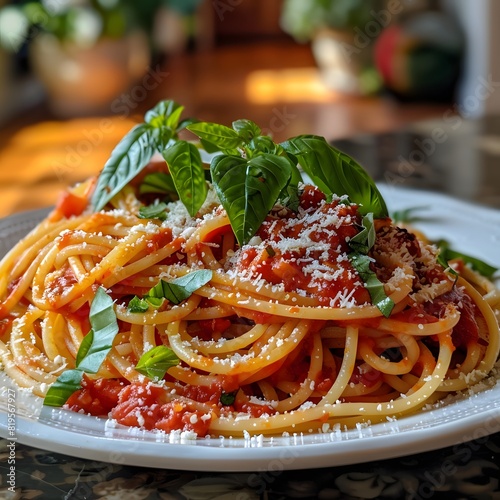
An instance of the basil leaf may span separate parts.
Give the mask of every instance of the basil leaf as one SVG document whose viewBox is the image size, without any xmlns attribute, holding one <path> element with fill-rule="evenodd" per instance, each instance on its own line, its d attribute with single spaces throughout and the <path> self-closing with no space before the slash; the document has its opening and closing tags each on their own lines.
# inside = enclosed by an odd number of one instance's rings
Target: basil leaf
<svg viewBox="0 0 500 500">
<path fill-rule="evenodd" d="M 112 152 L 99 177 L 92 199 L 92 204 L 95 211 L 102 210 L 108 202 L 136 176 L 150 161 L 156 151 L 162 152 L 174 137 L 183 107 L 170 100 L 160 102 L 145 114 L 145 122 L 134 127 L 129 133 L 125 135 Z"/>
<path fill-rule="evenodd" d="M 83 342 L 82 343 L 77 354 L 77 368 L 88 373 L 97 373 L 101 365 L 111 348 L 115 337 L 119 330 L 112 299 L 106 292 L 103 287 L 99 287 L 96 292 L 95 296 L 91 305 L 89 318 L 92 329 L 85 338 L 91 335 L 90 340 Z"/>
<path fill-rule="evenodd" d="M 139 194 L 156 193 L 177 193 L 171 175 L 161 172 L 157 172 L 150 174 L 146 175 L 144 179 L 139 188 Z"/>
<path fill-rule="evenodd" d="M 233 122 L 232 125 L 233 128 L 243 140 L 245 143 L 249 143 L 253 138 L 260 136 L 261 130 L 259 126 L 252 121 L 247 119 L 241 119 Z"/>
<path fill-rule="evenodd" d="M 127 308 L 129 312 L 134 313 L 143 313 L 148 311 L 149 307 L 149 305 L 145 299 L 140 299 L 139 297 L 135 296 L 129 301 L 128 307 Z"/>
<path fill-rule="evenodd" d="M 376 236 L 372 213 L 369 213 L 362 218 L 362 230 L 358 232 L 355 236 L 351 238 L 348 244 L 353 251 L 348 257 L 351 263 L 358 273 L 369 293 L 373 304 L 381 311 L 384 316 L 388 317 L 394 306 L 394 302 L 387 296 L 383 285 L 378 279 L 375 272 L 371 270 L 370 265 L 371 259 L 367 254 L 373 246 L 375 242 Z"/>
<path fill-rule="evenodd" d="M 92 345 L 93 341 L 94 333 L 92 329 L 83 337 L 83 338 L 78 350 L 75 361 L 77 368 L 82 361 Z"/>
<path fill-rule="evenodd" d="M 200 143 L 206 153 L 210 154 L 219 153 L 221 152 L 221 149 L 217 146 L 203 139 L 200 139 Z"/>
<path fill-rule="evenodd" d="M 166 211 L 167 207 L 166 203 L 162 202 L 156 202 L 148 206 L 144 206 L 139 209 L 139 218 L 146 219 L 155 219 L 166 220 Z"/>
<path fill-rule="evenodd" d="M 376 236 L 375 228 L 373 222 L 373 215 L 374 214 L 370 213 L 362 218 L 363 229 L 353 237 L 349 240 L 349 246 L 353 251 L 364 254 L 367 254 L 374 244 Z"/>
<path fill-rule="evenodd" d="M 458 273 L 449 265 L 448 261 L 449 260 L 445 257 L 444 252 L 440 252 L 437 257 L 437 261 L 445 270 L 446 271 L 450 272 L 453 276 L 458 277 Z"/>
<path fill-rule="evenodd" d="M 280 155 L 283 151 L 283 148 L 275 143 L 270 137 L 266 136 L 258 136 L 251 140 L 249 145 L 251 149 L 257 153 L 267 153 L 276 155 Z"/>
<path fill-rule="evenodd" d="M 200 122 L 189 125 L 187 128 L 201 139 L 214 145 L 223 151 L 233 150 L 239 147 L 243 144 L 243 140 L 235 130 L 220 124 L 205 122 Z"/>
<path fill-rule="evenodd" d="M 130 300 L 128 307 L 129 312 L 139 313 L 146 312 L 150 306 L 156 308 L 160 307 L 165 299 L 177 305 L 191 296 L 197 290 L 210 281 L 212 277 L 212 270 L 201 269 L 193 271 L 181 277 L 168 282 L 162 279 L 153 287 L 149 291 L 142 299 L 136 296 Z"/>
<path fill-rule="evenodd" d="M 227 393 L 223 392 L 222 392 L 220 397 L 220 401 L 222 405 L 229 406 L 233 404 L 236 398 L 236 392 Z"/>
<path fill-rule="evenodd" d="M 211 171 L 215 189 L 223 206 L 227 213 L 233 230 L 240 245 L 246 244 L 254 235 L 276 202 L 280 194 L 287 185 L 292 175 L 292 165 L 287 158 L 267 154 L 263 154 L 248 160 L 240 157 L 221 155 L 215 157 L 211 164 Z"/>
<path fill-rule="evenodd" d="M 177 129 L 181 115 L 184 109 L 184 107 L 171 100 L 162 100 L 153 108 L 145 113 L 145 122 L 151 125 L 152 127 L 161 129 L 163 128 L 167 128 L 174 132 Z"/>
<path fill-rule="evenodd" d="M 186 141 L 178 141 L 172 146 L 163 151 L 163 156 L 168 165 L 170 173 L 180 199 L 186 208 L 189 214 L 194 217 L 205 201 L 208 191 L 207 184 L 205 178 L 205 171 L 203 167 L 201 157 L 199 152 L 195 145 Z"/>
<path fill-rule="evenodd" d="M 389 317 L 395 304 L 394 303 L 391 298 L 386 295 L 383 284 L 379 280 L 374 272 L 370 268 L 371 259 L 366 255 L 355 253 L 348 254 L 348 256 L 351 263 L 360 276 L 368 291 L 373 304 L 378 308 L 385 317 Z"/>
<path fill-rule="evenodd" d="M 59 407 L 63 406 L 71 395 L 82 387 L 81 383 L 83 375 L 83 371 L 76 369 L 70 369 L 72 370 L 67 370 L 60 375 L 55 382 L 51 385 L 46 394 L 42 405 L 48 406 Z"/>
<path fill-rule="evenodd" d="M 162 380 L 168 370 L 168 369 L 179 364 L 180 360 L 171 348 L 164 345 L 159 345 L 142 355 L 138 361 L 135 368 L 138 372 L 154 380 Z"/>
<path fill-rule="evenodd" d="M 490 278 L 498 271 L 498 268 L 494 267 L 478 258 L 451 249 L 448 242 L 444 240 L 438 240 L 435 244 L 439 247 L 440 251 L 438 258 L 438 260 L 444 268 L 449 268 L 448 261 L 455 259 L 461 259 L 467 264 L 471 266 L 471 268 L 480 274 L 485 277 Z M 452 269 L 450 270 L 455 274 L 456 274 Z"/>
<path fill-rule="evenodd" d="M 174 304 L 178 304 L 190 297 L 193 293 L 211 280 L 212 276 L 212 271 L 203 269 L 190 272 L 186 275 L 169 282 L 162 280 L 154 287 L 150 290 L 149 297 L 165 298 Z"/>
<path fill-rule="evenodd" d="M 424 210 L 428 208 L 427 206 L 415 206 L 417 207 L 412 207 L 405 209 L 394 211 L 391 215 L 392 220 L 396 223 L 412 223 L 424 220 L 426 219 L 413 214 L 419 211 Z"/>
<path fill-rule="evenodd" d="M 109 201 L 119 192 L 150 162 L 151 158 L 155 152 L 162 143 L 160 130 L 153 128 L 147 124 L 141 124 L 134 127 L 129 133 L 125 135 L 112 152 L 99 177 L 92 199 L 92 204 L 95 211 L 102 210 Z"/>
<path fill-rule="evenodd" d="M 111 348 L 115 337 L 118 332 L 118 325 L 112 299 L 108 295 L 103 287 L 98 287 L 94 299 L 91 305 L 89 319 L 92 328 L 82 341 L 76 356 L 76 369 L 67 370 L 60 375 L 47 391 L 43 404 L 49 406 L 62 406 L 75 391 L 81 388 L 81 382 L 84 372 L 96 374 Z"/>
<path fill-rule="evenodd" d="M 346 195 L 359 206 L 360 213 L 365 214 L 372 212 L 376 218 L 388 217 L 388 211 L 384 200 L 373 180 L 363 168 L 353 159 L 332 146 L 322 137 L 311 135 L 301 135 L 280 144 L 287 153 L 297 157 L 302 167 L 316 185 L 326 194 Z"/>
</svg>

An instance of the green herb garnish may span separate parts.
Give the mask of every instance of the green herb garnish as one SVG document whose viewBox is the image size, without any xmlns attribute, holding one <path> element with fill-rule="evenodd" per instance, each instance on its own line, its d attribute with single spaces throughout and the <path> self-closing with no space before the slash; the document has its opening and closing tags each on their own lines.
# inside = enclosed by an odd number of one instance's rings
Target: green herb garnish
<svg viewBox="0 0 500 500">
<path fill-rule="evenodd" d="M 374 182 L 368 174 L 355 160 L 331 145 L 323 137 L 311 135 L 303 135 L 288 140 L 281 144 L 285 151 L 295 156 L 304 170 L 311 178 L 314 183 L 326 194 L 347 195 L 350 200 L 359 205 L 359 209 L 362 214 L 373 213 L 376 218 L 383 218 L 388 216 L 388 211 L 384 200 Z"/>
<path fill-rule="evenodd" d="M 142 207 L 139 210 L 139 218 L 148 219 L 153 219 L 166 220 L 166 211 L 167 207 L 166 203 L 157 201 L 151 205 Z"/>
<path fill-rule="evenodd" d="M 179 131 L 179 118 L 184 108 L 171 100 L 162 101 L 145 115 L 145 122 L 136 126 L 127 134 L 123 138 L 112 152 L 100 175 L 91 201 L 95 211 L 99 211 L 139 173 L 150 161 L 155 152 L 161 152 L 168 146 L 170 142 L 175 140 Z"/>
<path fill-rule="evenodd" d="M 227 406 L 234 404 L 236 397 L 236 392 L 227 393 L 223 392 L 220 397 L 220 401 L 222 405 Z"/>
<path fill-rule="evenodd" d="M 303 181 L 299 166 L 327 196 L 347 196 L 350 201 L 358 204 L 362 214 L 373 213 L 375 217 L 384 217 L 388 215 L 385 203 L 373 180 L 357 162 L 332 146 L 322 136 L 302 135 L 277 144 L 269 137 L 262 134 L 260 127 L 250 120 L 241 119 L 232 123 L 232 127 L 190 119 L 179 122 L 183 107 L 172 101 L 163 101 L 145 115 L 145 121 L 130 131 L 116 147 L 101 173 L 92 201 L 95 210 L 100 210 L 134 177 L 146 166 L 155 151 L 161 151 L 168 165 L 171 182 L 166 180 L 165 174 L 152 174 L 159 177 L 146 177 L 140 192 L 160 192 L 171 193 L 173 189 L 191 215 L 195 216 L 207 196 L 207 174 L 227 214 L 239 245 L 247 244 L 255 234 L 270 210 L 278 202 L 293 210 L 297 210 L 299 201 L 298 186 Z M 212 156 L 209 167 L 205 165 L 195 145 L 178 138 L 178 134 L 184 127 L 198 136 L 201 147 Z"/>
<path fill-rule="evenodd" d="M 91 305 L 89 319 L 92 328 L 84 338 L 79 348 L 76 358 L 76 369 L 67 370 L 61 374 L 48 390 L 44 400 L 44 406 L 62 406 L 75 391 L 81 388 L 81 381 L 84 373 L 96 374 L 112 347 L 114 339 L 119 330 L 115 312 L 113 306 L 113 301 L 103 288 L 99 286 Z"/>
<path fill-rule="evenodd" d="M 363 229 L 349 241 L 349 246 L 353 251 L 348 256 L 351 263 L 358 273 L 370 295 L 372 302 L 382 313 L 387 318 L 390 314 L 394 306 L 392 299 L 386 295 L 383 283 L 379 280 L 374 271 L 369 267 L 372 260 L 368 255 L 369 250 L 371 249 L 375 241 L 376 234 L 373 222 L 373 214 L 369 213 L 362 218 Z"/>
<path fill-rule="evenodd" d="M 170 281 L 166 281 L 162 279 L 152 288 L 148 292 L 142 299 L 136 296 L 133 297 L 129 303 L 128 310 L 134 313 L 142 313 L 147 311 L 149 307 L 158 308 L 162 305 L 165 299 L 177 305 L 191 296 L 197 290 L 210 281 L 212 277 L 212 271 L 203 269 L 193 271 L 181 277 Z"/>
<path fill-rule="evenodd" d="M 137 363 L 135 369 L 140 373 L 148 377 L 153 380 L 162 380 L 168 370 L 168 369 L 179 364 L 180 360 L 172 349 L 164 345 L 160 345 L 143 354 Z"/>
<path fill-rule="evenodd" d="M 194 217 L 202 205 L 206 198 L 208 190 L 207 184 L 205 178 L 205 173 L 200 154 L 196 146 L 191 143 L 184 141 L 179 141 L 163 151 L 163 156 L 168 165 L 171 176 L 177 192 L 182 202 L 191 216 Z"/>
</svg>

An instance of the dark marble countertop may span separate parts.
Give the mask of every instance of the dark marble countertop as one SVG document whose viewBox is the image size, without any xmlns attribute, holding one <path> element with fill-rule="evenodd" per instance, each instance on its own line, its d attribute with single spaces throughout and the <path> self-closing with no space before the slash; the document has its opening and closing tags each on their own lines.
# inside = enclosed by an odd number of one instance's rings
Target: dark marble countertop
<svg viewBox="0 0 500 500">
<path fill-rule="evenodd" d="M 220 473 L 168 470 L 126 466 L 81 459 L 38 449 L 15 443 L 15 492 L 9 491 L 8 461 L 11 454 L 10 441 L 0 439 L 0 498 L 49 500 L 53 499 L 76 500 L 92 499 L 121 500 L 129 499 L 250 500 L 256 499 L 279 500 L 288 498 L 305 499 L 453 499 L 476 499 L 481 500 L 500 498 L 500 433 L 435 451 L 401 458 L 347 466 L 304 470 L 262 470 L 258 472 Z"/>
</svg>

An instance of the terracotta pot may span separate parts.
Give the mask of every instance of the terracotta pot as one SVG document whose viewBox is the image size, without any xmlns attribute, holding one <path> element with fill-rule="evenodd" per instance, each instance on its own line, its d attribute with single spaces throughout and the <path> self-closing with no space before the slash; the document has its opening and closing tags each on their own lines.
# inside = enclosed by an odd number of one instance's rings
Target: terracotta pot
<svg viewBox="0 0 500 500">
<path fill-rule="evenodd" d="M 60 116 L 86 115 L 110 110 L 110 105 L 113 100 L 129 89 L 133 83 L 146 73 L 150 60 L 150 55 L 147 37 L 141 32 L 136 32 L 120 39 L 102 39 L 90 47 L 82 47 L 72 43 L 62 43 L 50 34 L 39 34 L 31 44 L 31 61 L 34 72 L 45 86 L 52 111 Z"/>
</svg>

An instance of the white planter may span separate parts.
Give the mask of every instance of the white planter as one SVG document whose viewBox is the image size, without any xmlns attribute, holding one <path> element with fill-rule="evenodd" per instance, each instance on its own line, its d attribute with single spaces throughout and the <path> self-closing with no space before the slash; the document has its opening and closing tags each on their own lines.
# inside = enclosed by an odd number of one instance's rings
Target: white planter
<svg viewBox="0 0 500 500">
<path fill-rule="evenodd" d="M 312 42 L 312 51 L 326 85 L 333 90 L 344 93 L 357 95 L 365 93 L 363 87 L 360 81 L 360 76 L 363 70 L 370 65 L 372 54 L 371 46 L 361 47 L 355 37 L 355 33 L 347 31 L 324 30 L 317 33 Z"/>
<path fill-rule="evenodd" d="M 58 39 L 48 34 L 40 34 L 32 41 L 30 54 L 32 66 L 35 73 L 45 86 L 52 111 L 59 116 L 86 115 L 101 112 L 109 112 L 112 101 L 130 88 L 130 86 L 146 73 L 150 60 L 149 46 L 145 34 L 137 32 L 120 39 L 103 39 L 90 47 L 81 47 L 71 43 L 60 43 Z"/>
</svg>

